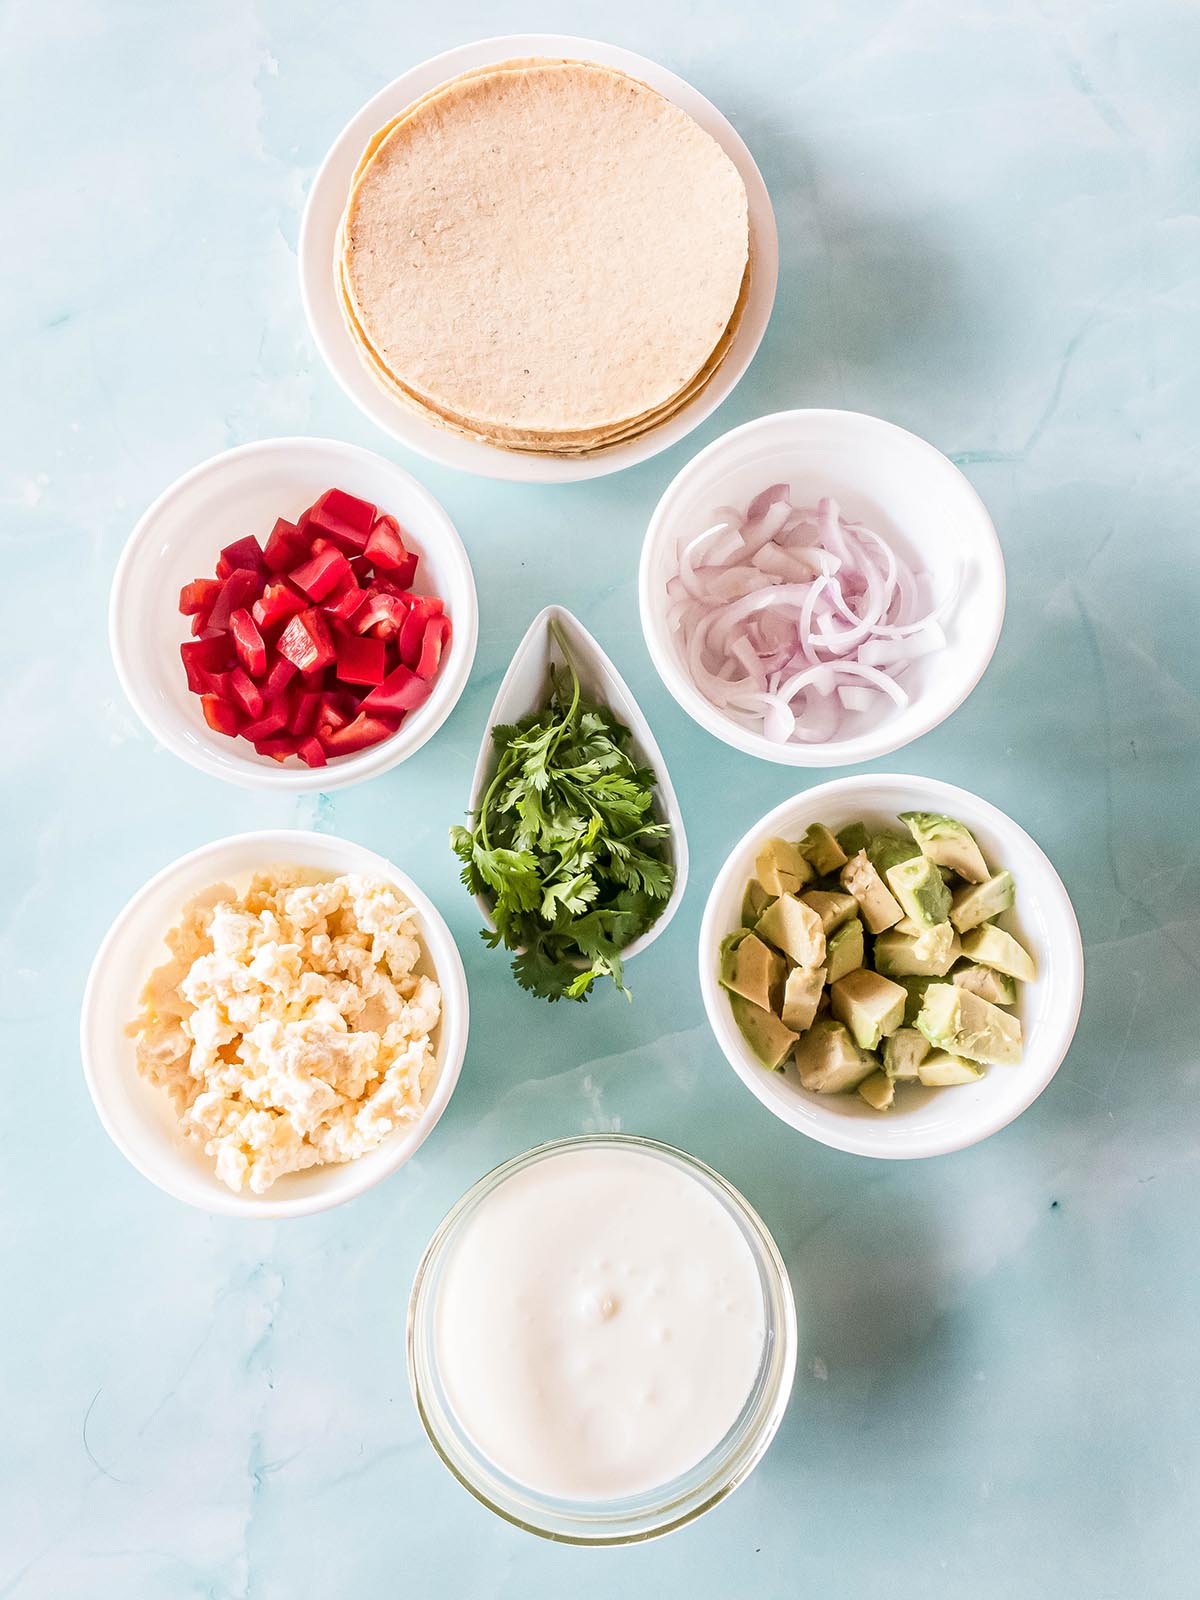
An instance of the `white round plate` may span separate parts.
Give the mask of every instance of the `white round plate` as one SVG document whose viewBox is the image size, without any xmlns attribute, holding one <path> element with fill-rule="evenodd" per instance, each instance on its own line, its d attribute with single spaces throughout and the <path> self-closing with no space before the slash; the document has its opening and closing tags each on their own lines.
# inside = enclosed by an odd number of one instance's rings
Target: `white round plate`
<svg viewBox="0 0 1200 1600">
<path fill-rule="evenodd" d="M 735 387 L 755 354 L 770 318 L 778 274 L 778 243 L 774 216 L 766 186 L 745 144 L 724 116 L 690 84 L 643 56 L 599 41 L 549 34 L 499 36 L 459 47 L 413 67 L 374 96 L 340 133 L 313 182 L 303 218 L 299 242 L 300 287 L 306 315 L 317 349 L 339 384 L 358 408 L 396 441 L 443 465 L 492 478 L 529 482 L 569 482 L 604 476 L 648 459 L 679 441 L 710 415 Z M 424 420 L 386 392 L 368 370 L 344 324 L 334 273 L 337 233 L 354 171 L 371 136 L 415 99 L 460 73 L 503 60 L 537 55 L 596 61 L 637 77 L 685 111 L 718 142 L 738 168 L 747 189 L 753 256 L 750 290 L 741 325 L 719 371 L 694 400 L 666 423 L 637 439 L 593 457 L 559 459 L 510 452 L 474 441 Z"/>
</svg>

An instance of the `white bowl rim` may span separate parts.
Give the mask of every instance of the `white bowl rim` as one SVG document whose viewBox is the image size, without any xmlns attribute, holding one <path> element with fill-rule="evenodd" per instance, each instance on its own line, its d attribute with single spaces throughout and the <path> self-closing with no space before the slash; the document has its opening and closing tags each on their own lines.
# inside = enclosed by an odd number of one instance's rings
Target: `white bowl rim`
<svg viewBox="0 0 1200 1600">
<path fill-rule="evenodd" d="M 433 494 L 404 468 L 363 446 L 321 436 L 287 435 L 249 442 L 212 455 L 184 472 L 158 494 L 136 522 L 118 558 L 109 591 L 108 628 L 110 652 L 121 689 L 143 725 L 158 743 L 198 770 L 240 787 L 286 793 L 328 792 L 381 774 L 413 755 L 436 734 L 453 711 L 467 685 L 476 652 L 478 635 L 478 602 L 472 566 L 463 541 L 448 514 Z M 436 539 L 451 563 L 459 568 L 469 599 L 465 616 L 454 616 L 454 644 L 444 673 L 439 674 L 429 703 L 437 711 L 415 738 L 407 721 L 389 739 L 318 768 L 262 768 L 243 760 L 232 739 L 228 756 L 233 768 L 212 759 L 206 748 L 180 738 L 168 720 L 160 719 L 151 709 L 127 655 L 121 605 L 133 566 L 157 519 L 175 499 L 187 493 L 195 483 L 235 462 L 281 450 L 319 449 L 400 477 L 437 529 Z"/>
<path fill-rule="evenodd" d="M 405 1165 L 430 1135 L 443 1114 L 460 1077 L 469 1035 L 469 993 L 460 952 L 444 918 L 427 894 L 403 870 L 377 852 L 344 837 L 308 829 L 264 829 L 223 836 L 179 856 L 158 870 L 126 901 L 98 946 L 86 980 L 80 1014 L 80 1051 L 85 1082 L 100 1123 L 118 1150 L 142 1176 L 175 1199 L 211 1215 L 234 1216 L 251 1220 L 275 1220 L 317 1214 L 358 1197 Z M 220 1185 L 205 1205 L 172 1184 L 167 1174 L 172 1163 L 165 1161 L 162 1170 L 153 1170 L 125 1140 L 109 1115 L 103 1077 L 92 1048 L 92 1015 L 102 972 L 128 924 L 144 902 L 175 875 L 231 848 L 262 846 L 265 865 L 284 856 L 296 840 L 319 841 L 322 847 L 347 848 L 365 864 L 372 862 L 405 893 L 422 918 L 422 940 L 434 964 L 443 997 L 441 1064 L 434 1090 L 419 1120 L 402 1138 L 387 1136 L 396 1142 L 396 1158 L 358 1181 L 347 1180 L 343 1192 L 284 1200 L 236 1193 Z M 353 1171 L 355 1162 L 327 1164 L 312 1171 Z"/>
<path fill-rule="evenodd" d="M 492 36 L 455 47 L 412 66 L 360 107 L 333 141 L 311 184 L 301 223 L 297 252 L 302 305 L 311 336 L 329 372 L 354 405 L 394 440 L 444 466 L 504 481 L 556 483 L 590 480 L 644 462 L 680 441 L 710 416 L 739 383 L 757 352 L 772 314 L 778 278 L 779 248 L 774 212 L 763 177 L 743 139 L 724 114 L 684 78 L 648 58 L 617 45 L 574 35 L 535 32 Z M 336 347 L 351 344 L 338 315 L 337 332 L 328 336 L 316 302 L 332 277 L 332 262 L 327 271 L 314 214 L 348 145 L 353 147 L 356 161 L 372 132 L 426 90 L 415 85 L 429 77 L 430 88 L 472 68 L 509 58 L 542 55 L 581 57 L 630 72 L 692 116 L 729 154 L 746 184 L 755 242 L 750 298 L 733 343 L 717 372 L 693 400 L 667 421 L 634 440 L 593 457 L 557 459 L 509 452 L 470 440 L 407 413 L 380 388 L 373 404 L 342 375 Z"/>
<path fill-rule="evenodd" d="M 718 1045 L 740 1079 L 769 1111 L 793 1128 L 823 1144 L 856 1155 L 880 1159 L 912 1159 L 947 1154 L 972 1146 L 1002 1129 L 1028 1109 L 1050 1083 L 1070 1048 L 1082 1007 L 1084 984 L 1084 955 L 1077 919 L 1066 887 L 1047 856 L 1025 830 L 997 806 L 958 786 L 916 774 L 871 773 L 830 780 L 787 798 L 746 830 L 730 851 L 713 884 L 702 915 L 698 947 L 700 987 L 708 1021 Z M 975 813 L 996 831 L 1018 837 L 1046 874 L 1037 897 L 1044 901 L 1053 897 L 1072 936 L 1060 953 L 1064 964 L 1060 1011 L 1056 1013 L 1055 1027 L 1039 1039 L 1040 1071 L 1029 1073 L 1022 1096 L 974 1119 L 961 1133 L 949 1129 L 944 1135 L 906 1135 L 907 1148 L 888 1143 L 886 1125 L 846 1120 L 825 1125 L 798 1120 L 766 1092 L 770 1073 L 734 1054 L 726 1045 L 716 1021 L 727 1002 L 717 978 L 714 958 L 723 933 L 717 926 L 717 905 L 734 876 L 738 859 L 754 840 L 770 836 L 789 819 L 799 802 L 820 804 L 845 799 L 867 785 L 878 789 L 900 784 L 918 786 L 935 802 L 934 808 L 948 815 Z"/>
<path fill-rule="evenodd" d="M 713 440 L 685 464 L 667 486 L 654 510 L 643 541 L 638 578 L 639 607 L 646 646 L 666 687 L 684 711 L 709 732 L 741 752 L 781 765 L 812 768 L 854 765 L 891 754 L 936 728 L 962 705 L 985 674 L 1000 638 L 1006 607 L 1006 577 L 1002 548 L 991 517 L 976 489 L 956 465 L 933 444 L 899 425 L 870 414 L 838 408 L 809 407 L 767 413 L 742 424 Z M 830 740 L 820 744 L 778 744 L 726 717 L 697 690 L 666 646 L 662 602 L 654 590 L 652 569 L 658 541 L 678 501 L 687 491 L 693 476 L 734 441 L 785 420 L 801 425 L 817 419 L 838 421 L 857 428 L 876 429 L 901 438 L 913 450 L 935 459 L 955 474 L 978 520 L 975 530 L 988 571 L 994 614 L 988 645 L 974 670 L 947 696 L 924 695 L 931 708 L 910 733 L 895 737 L 892 718 L 854 739 Z"/>
</svg>

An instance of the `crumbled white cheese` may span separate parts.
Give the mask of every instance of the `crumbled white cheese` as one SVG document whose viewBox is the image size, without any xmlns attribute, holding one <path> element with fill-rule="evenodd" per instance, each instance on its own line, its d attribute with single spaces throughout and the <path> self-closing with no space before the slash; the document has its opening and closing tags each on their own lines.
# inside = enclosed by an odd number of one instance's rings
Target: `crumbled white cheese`
<svg viewBox="0 0 1200 1600">
<path fill-rule="evenodd" d="M 414 971 L 422 955 L 416 912 L 392 884 L 356 874 L 310 884 L 297 870 L 281 868 L 256 875 L 243 897 L 221 884 L 192 900 L 165 940 L 174 958 L 151 974 L 141 996 L 141 1012 L 128 1030 L 136 1039 L 137 1070 L 171 1096 L 184 1134 L 215 1160 L 217 1176 L 235 1191 L 265 1192 L 279 1176 L 320 1163 L 349 1161 L 376 1146 L 399 1126 L 417 1120 L 437 1067 L 430 1037 L 440 1018 L 441 990 L 432 978 Z"/>
</svg>

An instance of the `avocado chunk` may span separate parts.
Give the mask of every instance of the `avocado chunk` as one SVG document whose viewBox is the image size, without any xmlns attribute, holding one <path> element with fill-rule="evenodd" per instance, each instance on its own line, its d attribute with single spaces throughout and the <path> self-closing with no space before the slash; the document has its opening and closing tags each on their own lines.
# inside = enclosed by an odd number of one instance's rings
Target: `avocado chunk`
<svg viewBox="0 0 1200 1600">
<path fill-rule="evenodd" d="M 870 932 L 878 934 L 898 922 L 903 914 L 901 906 L 895 900 L 882 878 L 869 861 L 863 849 L 849 859 L 841 874 L 842 886 L 858 901 L 863 921 Z"/>
<path fill-rule="evenodd" d="M 1019 1061 L 1021 1053 L 1021 1026 L 1017 1018 L 960 986 L 945 981 L 928 985 L 916 1025 L 934 1047 L 979 1062 L 1010 1065 Z"/>
<path fill-rule="evenodd" d="M 987 967 L 967 964 L 952 973 L 951 981 L 990 1002 L 999 1005 L 1013 1005 L 1017 997 L 1017 989 L 1015 980 L 1006 974 Z"/>
<path fill-rule="evenodd" d="M 976 1063 L 943 1051 L 933 1051 L 918 1065 L 917 1076 L 922 1084 L 929 1087 L 945 1087 L 978 1081 L 985 1076 L 984 1068 Z"/>
<path fill-rule="evenodd" d="M 731 1009 L 741 1031 L 756 1059 L 765 1067 L 774 1070 L 784 1065 L 797 1037 L 772 1011 L 763 1008 L 735 993 L 730 996 Z"/>
<path fill-rule="evenodd" d="M 843 924 L 827 937 L 826 956 L 827 982 L 832 984 L 863 965 L 864 955 L 864 937 L 861 920 L 857 916 Z"/>
<path fill-rule="evenodd" d="M 883 1041 L 883 1064 L 885 1073 L 891 1078 L 916 1079 L 918 1075 L 918 1065 L 929 1055 L 931 1047 L 923 1035 L 914 1028 L 902 1027 Z"/>
<path fill-rule="evenodd" d="M 822 890 L 813 890 L 805 893 L 800 897 L 819 917 L 827 937 L 839 927 L 858 914 L 858 904 L 852 895 Z"/>
<path fill-rule="evenodd" d="M 907 916 L 925 930 L 947 922 L 951 904 L 951 895 L 936 865 L 926 857 L 918 854 L 910 859 L 889 867 L 886 873 L 889 888 Z"/>
<path fill-rule="evenodd" d="M 886 1111 L 893 1105 L 895 1094 L 894 1084 L 891 1078 L 881 1071 L 875 1071 L 858 1086 L 858 1092 L 865 1102 L 878 1111 Z"/>
<path fill-rule="evenodd" d="M 837 831 L 836 838 L 839 847 L 848 859 L 866 848 L 868 840 L 868 831 L 862 822 L 854 822 Z"/>
<path fill-rule="evenodd" d="M 1036 979 L 1036 966 L 1032 957 L 1014 937 L 997 926 L 986 924 L 967 933 L 962 942 L 962 953 L 975 963 L 992 968 L 1020 981 L 1031 982 Z"/>
<path fill-rule="evenodd" d="M 797 1041 L 793 1053 L 801 1084 L 806 1089 L 823 1095 L 853 1090 L 879 1067 L 876 1058 L 865 1050 L 860 1049 L 843 1023 L 821 1018 Z"/>
<path fill-rule="evenodd" d="M 944 977 L 962 953 L 958 938 L 948 921 L 930 930 L 923 930 L 915 937 L 902 934 L 897 927 L 877 936 L 873 954 L 875 969 L 888 976 L 915 976 Z"/>
<path fill-rule="evenodd" d="M 882 975 L 860 967 L 839 980 L 831 989 L 831 1004 L 834 1017 L 845 1023 L 859 1046 L 864 1049 L 876 1049 L 883 1037 L 896 1031 L 903 1024 L 905 990 Z"/>
<path fill-rule="evenodd" d="M 777 837 L 766 840 L 756 857 L 756 877 L 768 895 L 794 894 L 815 876 L 813 869 L 794 844 Z"/>
<path fill-rule="evenodd" d="M 924 855 L 939 866 L 947 868 L 972 883 L 984 882 L 990 875 L 988 866 L 974 837 L 963 823 L 944 815 L 920 812 L 900 813 L 900 820 L 907 825 L 914 840 Z"/>
<path fill-rule="evenodd" d="M 826 981 L 826 971 L 824 967 L 814 969 L 795 967 L 788 974 L 785 985 L 781 1015 L 784 1025 L 799 1034 L 804 1032 L 813 1024 Z"/>
<path fill-rule="evenodd" d="M 910 838 L 886 831 L 880 831 L 869 835 L 865 848 L 869 860 L 882 877 L 886 877 L 890 868 L 904 861 L 919 857 L 920 851 Z"/>
<path fill-rule="evenodd" d="M 809 826 L 798 847 L 801 853 L 808 861 L 817 875 L 826 875 L 836 871 L 845 864 L 847 858 L 833 833 L 824 824 L 816 823 Z"/>
<path fill-rule="evenodd" d="M 766 911 L 755 926 L 756 934 L 787 954 L 796 964 L 808 968 L 818 968 L 824 964 L 826 949 L 825 935 L 820 918 L 814 910 L 792 894 L 782 894 Z"/>
<path fill-rule="evenodd" d="M 748 881 L 743 897 L 741 918 L 743 927 L 752 928 L 773 900 L 756 878 Z"/>
<path fill-rule="evenodd" d="M 785 964 L 779 955 L 749 930 L 736 930 L 722 945 L 720 971 L 720 981 L 726 988 L 762 1009 L 770 1010 L 773 995 L 783 983 Z"/>
<path fill-rule="evenodd" d="M 949 918 L 960 935 L 1012 908 L 1015 898 L 1015 884 L 1011 873 L 1005 869 L 981 883 L 967 885 L 952 894 Z"/>
</svg>

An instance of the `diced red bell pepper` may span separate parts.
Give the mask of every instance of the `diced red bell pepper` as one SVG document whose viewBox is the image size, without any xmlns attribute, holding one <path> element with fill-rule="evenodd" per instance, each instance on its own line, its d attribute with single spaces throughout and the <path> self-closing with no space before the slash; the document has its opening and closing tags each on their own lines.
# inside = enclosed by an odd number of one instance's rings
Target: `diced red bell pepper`
<svg viewBox="0 0 1200 1600">
<path fill-rule="evenodd" d="M 415 595 L 411 597 L 410 609 L 399 634 L 398 642 L 400 658 L 407 667 L 415 669 L 419 662 L 425 629 L 430 618 L 443 613 L 443 603 L 437 596 Z"/>
<path fill-rule="evenodd" d="M 202 709 L 207 725 L 215 731 L 232 737 L 237 735 L 242 720 L 236 708 L 227 701 L 211 693 L 202 693 L 201 698 Z"/>
<path fill-rule="evenodd" d="M 334 646 L 328 625 L 323 615 L 315 609 L 310 609 L 291 618 L 276 644 L 279 655 L 289 660 L 302 672 L 310 673 L 327 667 L 335 658 Z"/>
<path fill-rule="evenodd" d="M 327 760 L 324 749 L 319 739 L 313 735 L 302 740 L 296 753 L 310 767 L 317 767 L 327 765 Z"/>
<path fill-rule="evenodd" d="M 373 686 L 382 682 L 387 672 L 387 647 L 383 639 L 340 632 L 336 637 L 336 675 L 342 682 Z"/>
<path fill-rule="evenodd" d="M 380 685 L 370 691 L 361 703 L 361 711 L 375 715 L 399 717 L 423 704 L 430 696 L 433 686 L 431 681 L 420 677 L 404 665 L 399 665 L 390 672 Z"/>
<path fill-rule="evenodd" d="M 263 558 L 267 569 L 274 574 L 284 573 L 303 559 L 307 547 L 303 536 L 293 524 L 281 518 L 276 521 L 265 547 Z"/>
<path fill-rule="evenodd" d="M 190 616 L 207 613 L 212 607 L 221 589 L 221 581 L 215 579 L 196 579 L 183 586 L 180 592 L 179 609 L 182 614 Z"/>
<path fill-rule="evenodd" d="M 364 589 L 369 586 L 374 575 L 374 570 L 370 561 L 364 555 L 350 557 L 350 565 L 356 581 Z"/>
<path fill-rule="evenodd" d="M 323 608 L 329 616 L 344 622 L 354 616 L 366 598 L 366 592 L 351 579 L 332 592 L 323 602 Z"/>
<path fill-rule="evenodd" d="M 438 673 L 444 649 L 450 642 L 452 634 L 450 618 L 442 614 L 430 618 L 426 626 L 422 641 L 419 660 L 415 669 L 418 677 L 424 679 L 432 679 Z"/>
<path fill-rule="evenodd" d="M 261 717 L 241 728 L 242 736 L 252 742 L 271 737 L 287 730 L 287 718 L 288 704 L 286 695 L 266 703 Z"/>
<path fill-rule="evenodd" d="M 307 600 L 285 581 L 268 584 L 251 608 L 253 617 L 260 630 L 269 631 L 282 624 L 307 607 Z"/>
<path fill-rule="evenodd" d="M 322 690 L 308 690 L 298 683 L 289 691 L 286 724 L 288 733 L 302 737 L 313 734 L 325 698 Z"/>
<path fill-rule="evenodd" d="M 292 570 L 289 576 L 291 583 L 304 592 L 314 602 L 322 600 L 341 584 L 353 582 L 353 576 L 347 560 L 340 550 L 330 548 L 320 551 L 308 561 Z"/>
<path fill-rule="evenodd" d="M 179 647 L 189 688 L 193 693 L 202 694 L 207 692 L 207 674 L 214 671 L 221 672 L 233 664 L 234 656 L 231 644 L 226 635 L 222 634 L 207 638 L 186 641 Z"/>
<path fill-rule="evenodd" d="M 290 734 L 279 734 L 255 741 L 254 748 L 260 754 L 270 757 L 280 763 L 298 753 L 300 741 Z"/>
<path fill-rule="evenodd" d="M 351 620 L 352 630 L 360 634 L 374 632 L 379 638 L 390 638 L 398 635 L 409 613 L 410 607 L 410 597 L 389 593 L 373 586 Z"/>
<path fill-rule="evenodd" d="M 264 553 L 256 538 L 247 536 L 222 549 L 216 565 L 217 578 L 227 579 L 233 571 L 243 569 L 261 573 L 264 569 Z"/>
<path fill-rule="evenodd" d="M 397 718 L 386 719 L 362 711 L 351 722 L 327 732 L 319 731 L 318 737 L 327 756 L 347 755 L 371 746 L 392 735 L 399 723 Z"/>
<path fill-rule="evenodd" d="M 192 635 L 197 638 L 203 638 L 207 636 L 223 636 L 226 630 L 222 628 L 214 629 L 210 627 L 208 612 L 201 612 L 192 616 L 190 626 Z"/>
<path fill-rule="evenodd" d="M 326 491 L 309 510 L 308 525 L 315 533 L 327 536 L 349 554 L 363 553 L 376 515 L 375 505 L 335 488 Z"/>
<path fill-rule="evenodd" d="M 263 682 L 262 689 L 265 700 L 269 702 L 276 700 L 284 692 L 297 670 L 293 662 L 284 657 L 275 657 Z"/>
<path fill-rule="evenodd" d="M 373 524 L 364 553 L 380 571 L 391 572 L 405 566 L 409 559 L 409 553 L 404 543 L 400 528 L 395 518 L 382 513 Z"/>
<path fill-rule="evenodd" d="M 209 626 L 216 628 L 227 628 L 234 611 L 248 607 L 258 595 L 262 586 L 259 573 L 249 568 L 236 568 L 225 580 L 209 615 Z"/>
<path fill-rule="evenodd" d="M 235 702 L 250 719 L 257 719 L 263 715 L 264 701 L 261 690 L 241 667 L 235 667 L 228 675 L 229 698 Z"/>
<path fill-rule="evenodd" d="M 266 648 L 262 637 L 249 611 L 244 608 L 233 613 L 230 622 L 230 633 L 241 664 L 252 677 L 260 677 L 266 672 L 267 662 Z"/>
</svg>

